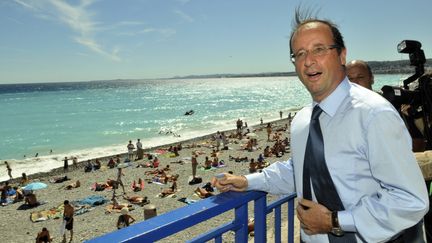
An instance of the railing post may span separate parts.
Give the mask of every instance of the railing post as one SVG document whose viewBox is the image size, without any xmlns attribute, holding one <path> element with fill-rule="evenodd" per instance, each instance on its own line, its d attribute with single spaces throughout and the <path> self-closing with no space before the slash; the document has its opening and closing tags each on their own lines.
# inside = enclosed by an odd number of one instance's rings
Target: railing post
<svg viewBox="0 0 432 243">
<path fill-rule="evenodd" d="M 280 241 L 281 243 L 281 219 L 282 221 L 281 212 L 281 206 L 279 206 L 274 209 L 274 227 L 275 233 L 274 231 L 275 237 L 275 242 L 279 243 Z"/>
<path fill-rule="evenodd" d="M 260 243 L 264 243 L 266 242 L 267 234 L 266 220 L 267 210 L 266 211 L 267 205 L 266 194 L 261 197 L 254 201 L 254 207 L 254 242 Z"/>
<path fill-rule="evenodd" d="M 248 204 L 246 203 L 241 206 L 235 209 L 235 221 L 241 225 L 241 226 L 237 231 L 236 229 L 235 238 L 235 242 L 247 242 L 248 240 Z"/>
<path fill-rule="evenodd" d="M 294 207 L 294 200 L 289 200 L 288 203 L 288 243 L 294 243 Z"/>
</svg>

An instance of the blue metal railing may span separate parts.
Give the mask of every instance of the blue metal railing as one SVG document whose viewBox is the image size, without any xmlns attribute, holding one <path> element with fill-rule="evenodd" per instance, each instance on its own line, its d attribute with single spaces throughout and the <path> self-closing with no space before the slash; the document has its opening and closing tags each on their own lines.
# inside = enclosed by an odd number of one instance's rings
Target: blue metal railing
<svg viewBox="0 0 432 243">
<path fill-rule="evenodd" d="M 192 239 L 187 242 L 205 242 L 213 239 L 217 243 L 221 243 L 223 234 L 229 231 L 235 231 L 235 242 L 248 242 L 248 202 L 254 201 L 254 235 L 255 242 L 266 242 L 267 234 L 267 230 L 266 219 L 268 214 L 275 211 L 274 218 L 275 242 L 281 242 L 281 222 L 282 218 L 281 211 L 281 206 L 287 203 L 288 207 L 288 223 L 287 238 L 289 243 L 294 243 L 294 205 L 295 193 L 290 195 L 281 197 L 277 200 L 272 202 L 267 206 L 267 193 L 256 191 L 250 191 L 248 192 L 229 192 L 220 194 L 197 202 L 192 204 L 166 213 L 132 225 L 122 229 L 90 240 L 85 242 L 91 243 L 108 242 L 125 242 L 129 243 L 140 242 L 153 242 L 162 239 L 219 215 L 228 211 L 234 210 L 235 216 L 234 220 L 228 223 L 219 226 L 204 234 Z"/>
</svg>

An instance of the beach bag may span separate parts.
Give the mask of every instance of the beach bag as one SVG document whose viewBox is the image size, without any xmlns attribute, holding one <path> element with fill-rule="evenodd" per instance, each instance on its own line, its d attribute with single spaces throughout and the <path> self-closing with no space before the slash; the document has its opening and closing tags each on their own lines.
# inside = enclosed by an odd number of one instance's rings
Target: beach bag
<svg viewBox="0 0 432 243">
<path fill-rule="evenodd" d="M 200 177 L 197 177 L 193 178 L 193 179 L 189 181 L 189 185 L 191 185 L 198 184 L 202 182 L 202 178 Z"/>
</svg>

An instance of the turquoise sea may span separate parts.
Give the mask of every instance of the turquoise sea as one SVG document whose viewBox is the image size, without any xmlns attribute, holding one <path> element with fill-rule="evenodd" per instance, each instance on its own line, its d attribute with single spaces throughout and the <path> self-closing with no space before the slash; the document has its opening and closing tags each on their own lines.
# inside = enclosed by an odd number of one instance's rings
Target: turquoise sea
<svg viewBox="0 0 432 243">
<path fill-rule="evenodd" d="M 290 111 L 294 111 L 311 102 L 309 95 L 297 77 L 254 77 L 250 78 L 184 79 L 150 80 L 127 80 L 57 83 L 0 85 L 0 104 L 2 116 L 0 124 L 0 161 L 8 160 L 11 165 L 15 177 L 19 177 L 23 171 L 29 174 L 45 171 L 62 166 L 64 157 L 78 156 L 79 161 L 126 152 L 126 145 L 130 139 L 134 144 L 139 137 L 146 148 L 209 134 L 217 131 L 235 128 L 235 121 L 239 118 L 251 125 L 258 124 L 261 118 L 266 122 L 278 119 L 280 110 L 285 118 Z M 384 84 L 397 85 L 408 75 L 376 75 L 374 87 L 378 91 Z M 8 178 L 4 163 L 0 162 L 0 181 Z M 190 110 L 194 110 L 194 114 L 189 116 L 183 114 Z"/>
</svg>

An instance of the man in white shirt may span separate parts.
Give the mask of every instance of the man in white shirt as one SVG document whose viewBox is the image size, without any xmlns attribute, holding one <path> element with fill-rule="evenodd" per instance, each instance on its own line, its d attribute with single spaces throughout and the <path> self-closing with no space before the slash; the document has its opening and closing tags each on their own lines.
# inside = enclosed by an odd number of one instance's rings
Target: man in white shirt
<svg viewBox="0 0 432 243">
<path fill-rule="evenodd" d="M 301 224 L 301 238 L 303 242 L 401 242 L 406 234 L 406 229 L 420 225 L 423 217 L 428 210 L 429 202 L 427 192 L 420 169 L 411 150 L 411 140 L 405 125 L 392 105 L 379 95 L 371 91 L 352 84 L 348 80 L 345 69 L 346 59 L 346 50 L 342 36 L 336 26 L 329 21 L 311 18 L 302 19 L 301 13 L 296 13 L 297 26 L 293 30 L 290 41 L 291 56 L 298 76 L 312 97 L 312 104 L 303 108 L 294 118 L 291 128 L 291 157 L 288 161 L 275 163 L 258 173 L 242 176 L 226 174 L 221 178 L 214 178 L 211 183 L 222 192 L 229 191 L 260 190 L 275 194 L 286 194 L 297 191 L 298 200 L 297 216 Z M 325 161 L 319 165 L 326 168 L 342 208 L 334 209 L 332 205 L 326 205 L 317 195 L 326 194 L 324 185 L 319 191 L 317 184 L 311 183 L 308 188 L 304 182 L 323 179 L 321 174 L 303 178 L 305 169 L 312 173 L 305 164 L 310 164 L 309 153 L 306 153 L 308 138 L 312 133 L 310 129 L 312 111 L 316 105 L 322 111 L 314 121 L 318 119 L 323 147 L 322 152 Z M 303 198 L 304 194 L 308 190 L 313 192 L 310 200 Z"/>
</svg>

